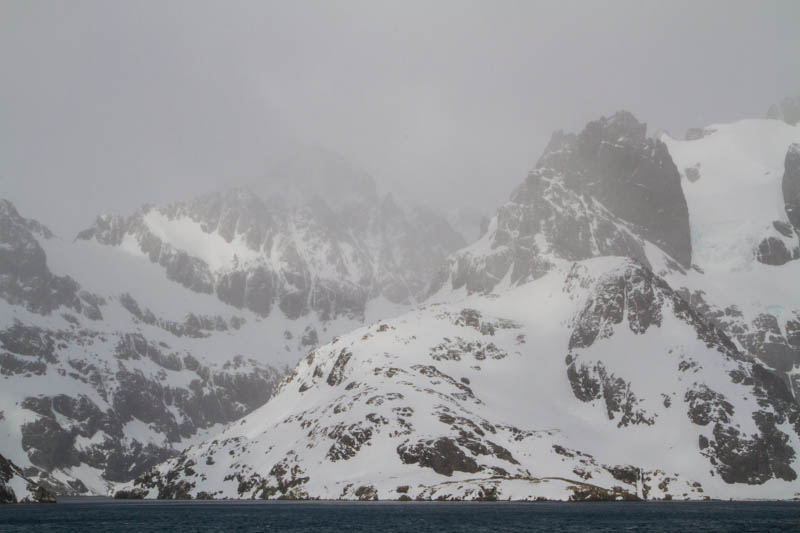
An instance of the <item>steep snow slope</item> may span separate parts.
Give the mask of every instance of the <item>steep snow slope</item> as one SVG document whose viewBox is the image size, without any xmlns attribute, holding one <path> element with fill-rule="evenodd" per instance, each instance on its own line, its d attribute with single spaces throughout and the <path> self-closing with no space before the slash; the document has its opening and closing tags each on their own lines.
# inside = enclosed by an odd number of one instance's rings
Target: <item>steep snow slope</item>
<svg viewBox="0 0 800 533">
<path fill-rule="evenodd" d="M 706 271 L 738 271 L 750 269 L 756 260 L 769 264 L 782 264 L 800 255 L 798 237 L 790 228 L 781 186 L 785 170 L 785 160 L 789 146 L 800 141 L 800 128 L 775 120 L 744 120 L 730 124 L 717 124 L 706 127 L 702 138 L 686 141 L 675 140 L 666 135 L 662 136 L 683 177 L 682 183 L 688 204 L 692 233 L 693 262 Z"/>
<path fill-rule="evenodd" d="M 692 230 L 693 261 L 698 267 L 683 273 L 665 272 L 670 283 L 681 290 L 685 298 L 699 311 L 729 334 L 743 351 L 759 358 L 768 365 L 785 373 L 787 381 L 793 383 L 795 397 L 800 391 L 800 262 L 800 224 L 794 225 L 790 215 L 794 199 L 786 194 L 800 179 L 793 162 L 800 142 L 800 128 L 777 120 L 744 120 L 736 123 L 711 125 L 695 140 L 677 141 L 666 136 L 662 137 L 678 167 L 682 169 L 682 183 L 687 199 Z"/>
<path fill-rule="evenodd" d="M 133 486 L 150 497 L 339 498 L 365 499 L 410 497 L 428 499 L 683 497 L 786 497 L 800 491 L 797 480 L 800 413 L 780 379 L 739 352 L 723 334 L 697 316 L 659 277 L 628 259 L 606 257 L 573 263 L 561 262 L 541 278 L 497 295 L 469 297 L 459 303 L 434 305 L 357 330 L 309 353 L 270 402 L 205 443 L 197 445 L 138 479 Z"/>
</svg>

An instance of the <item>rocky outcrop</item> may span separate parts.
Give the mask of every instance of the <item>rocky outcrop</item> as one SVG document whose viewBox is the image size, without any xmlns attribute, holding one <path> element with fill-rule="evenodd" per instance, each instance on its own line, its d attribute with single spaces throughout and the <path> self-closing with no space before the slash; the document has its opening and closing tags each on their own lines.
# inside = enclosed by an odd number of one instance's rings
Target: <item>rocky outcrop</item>
<svg viewBox="0 0 800 533">
<path fill-rule="evenodd" d="M 598 201 L 616 216 L 633 226 L 637 234 L 660 247 L 686 268 L 691 264 L 691 243 L 687 204 L 680 183 L 680 175 L 662 141 L 646 138 L 646 125 L 638 122 L 629 112 L 619 112 L 611 117 L 592 122 L 578 135 L 555 134 L 538 164 L 538 168 L 549 168 L 562 175 L 566 186 Z"/>
<path fill-rule="evenodd" d="M 49 270 L 45 253 L 37 239 L 50 239 L 54 236 L 46 227 L 35 221 L 21 217 L 12 203 L 7 200 L 0 199 L 0 297 L 12 304 L 21 305 L 34 313 L 49 314 L 61 306 L 83 314 L 94 321 L 102 318 L 100 307 L 103 303 L 102 299 L 82 290 L 72 278 L 56 276 Z"/>
<path fill-rule="evenodd" d="M 761 263 L 774 266 L 779 266 L 784 264 L 793 259 L 797 258 L 800 251 L 796 247 L 793 251 L 789 249 L 783 239 L 770 236 L 764 239 L 760 242 L 756 251 L 756 259 Z"/>
<path fill-rule="evenodd" d="M 36 420 L 21 425 L 22 445 L 32 463 L 42 474 L 83 464 L 102 471 L 104 479 L 117 482 L 129 480 L 153 465 L 173 455 L 180 442 L 203 429 L 233 421 L 265 403 L 282 375 L 276 370 L 240 356 L 219 368 L 210 368 L 201 364 L 192 355 L 166 351 L 138 334 L 121 334 L 115 349 L 117 365 L 96 365 L 66 359 L 54 345 L 54 338 L 63 347 L 81 338 L 70 338 L 59 332 L 36 331 L 19 326 L 0 334 L 4 349 L 15 350 L 15 362 L 32 358 L 45 368 L 67 372 L 75 381 L 87 383 L 96 393 L 73 396 L 41 394 L 27 397 L 20 407 L 37 415 Z M 125 426 L 130 423 L 142 424 L 164 440 L 159 444 L 144 442 L 128 435 Z M 188 386 L 170 384 L 166 377 L 167 371 L 173 375 L 180 373 Z M 141 360 L 148 360 L 156 368 L 153 374 L 135 368 Z M 4 374 L 9 372 L 8 366 L 4 366 Z"/>
<path fill-rule="evenodd" d="M 795 231 L 800 237 L 800 144 L 795 143 L 790 146 L 787 152 L 785 162 L 785 170 L 782 182 L 782 190 L 787 216 Z"/>
<path fill-rule="evenodd" d="M 696 425 L 711 428 L 710 434 L 700 436 L 699 448 L 727 483 L 762 484 L 773 478 L 794 482 L 796 474 L 792 466 L 796 452 L 789 444 L 791 438 L 778 427 L 787 422 L 800 437 L 800 405 L 794 399 L 790 384 L 779 373 L 766 369 L 741 352 L 722 330 L 695 310 L 690 301 L 672 290 L 666 282 L 642 266 L 630 263 L 623 268 L 606 273 L 596 281 L 582 312 L 576 315 L 567 358 L 567 372 L 575 397 L 585 402 L 604 401 L 609 420 L 618 420 L 619 427 L 635 424 L 656 424 L 656 417 L 640 407 L 640 394 L 630 382 L 617 375 L 613 366 L 601 359 L 586 358 L 584 351 L 620 333 L 625 323 L 635 335 L 644 335 L 649 328 L 660 328 L 665 314 L 677 316 L 693 329 L 698 340 L 734 365 L 729 374 L 729 381 L 749 387 L 762 409 L 750 414 L 756 431 L 748 435 L 734 421 L 735 409 L 730 399 L 697 380 L 683 395 L 688 417 Z M 757 332 L 739 337 L 746 350 L 756 353 L 773 367 L 785 371 L 796 365 L 791 347 L 786 344 L 773 315 L 761 315 L 756 322 Z M 678 373 L 696 374 L 702 365 L 681 349 Z M 665 408 L 671 406 L 672 398 L 665 396 Z M 783 344 L 775 343 L 776 338 L 783 340 Z"/>
<path fill-rule="evenodd" d="M 54 493 L 43 486 L 36 483 L 28 478 L 22 469 L 6 458 L 0 455 L 0 504 L 27 503 L 56 503 L 56 498 Z M 16 485 L 19 490 L 19 495 L 11 485 Z"/>
<path fill-rule="evenodd" d="M 663 142 L 645 137 L 646 125 L 639 123 L 630 113 L 620 112 L 611 117 L 592 122 L 579 135 L 556 132 L 538 163 L 525 182 L 512 193 L 510 201 L 499 209 L 486 234 L 475 244 L 455 254 L 433 282 L 431 293 L 447 286 L 457 289 L 463 287 L 469 292 L 488 292 L 506 278 L 512 285 L 539 278 L 551 269 L 556 261 L 576 261 L 598 256 L 613 255 L 630 257 L 647 266 L 646 241 L 654 243 L 670 256 L 666 260 L 677 270 L 688 267 L 691 261 L 691 243 L 687 204 L 680 185 L 680 176 Z"/>
<path fill-rule="evenodd" d="M 706 293 L 701 290 L 691 291 L 682 288 L 677 293 L 693 311 L 725 334 L 728 338 L 736 340 L 743 351 L 770 367 L 779 371 L 787 373 L 787 383 L 798 379 L 791 374 L 791 369 L 800 364 L 800 310 L 790 311 L 779 317 L 767 312 L 761 312 L 747 319 L 736 305 L 721 308 L 708 301 Z M 800 392 L 800 380 L 793 385 L 796 392 Z"/>
</svg>

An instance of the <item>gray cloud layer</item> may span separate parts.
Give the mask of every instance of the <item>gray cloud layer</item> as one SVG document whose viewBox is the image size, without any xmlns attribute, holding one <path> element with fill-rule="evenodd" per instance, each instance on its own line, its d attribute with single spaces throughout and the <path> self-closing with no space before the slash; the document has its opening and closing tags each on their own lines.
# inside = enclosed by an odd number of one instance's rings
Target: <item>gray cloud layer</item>
<svg viewBox="0 0 800 533">
<path fill-rule="evenodd" d="M 212 2 L 4 1 L 0 5 L 0 191 L 21 207 L 69 237 L 101 211 L 129 211 L 142 203 L 181 199 L 218 187 L 262 177 L 271 160 L 297 141 L 337 150 L 369 170 L 384 190 L 395 190 L 438 207 L 477 206 L 489 214 L 524 177 L 554 129 L 578 130 L 586 121 L 625 107 L 650 124 L 681 135 L 687 127 L 763 115 L 768 105 L 800 89 L 800 2 L 621 1 L 613 2 L 443 2 Z"/>
</svg>

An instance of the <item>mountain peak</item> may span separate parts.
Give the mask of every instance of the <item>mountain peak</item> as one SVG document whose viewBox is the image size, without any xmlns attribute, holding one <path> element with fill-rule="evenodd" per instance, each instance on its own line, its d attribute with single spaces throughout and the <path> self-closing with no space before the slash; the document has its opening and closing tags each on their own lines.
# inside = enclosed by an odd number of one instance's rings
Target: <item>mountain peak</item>
<svg viewBox="0 0 800 533">
<path fill-rule="evenodd" d="M 800 122 L 800 93 L 796 94 L 798 95 L 786 97 L 780 104 L 773 104 L 768 110 L 766 116 L 769 119 L 782 120 L 790 125 L 798 125 Z"/>
</svg>

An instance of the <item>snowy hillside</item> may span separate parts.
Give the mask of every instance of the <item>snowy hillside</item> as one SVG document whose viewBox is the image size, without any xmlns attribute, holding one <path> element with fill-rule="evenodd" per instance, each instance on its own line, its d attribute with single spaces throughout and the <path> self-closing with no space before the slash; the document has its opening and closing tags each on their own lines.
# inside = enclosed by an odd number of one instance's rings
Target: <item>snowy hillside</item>
<svg viewBox="0 0 800 533">
<path fill-rule="evenodd" d="M 800 143 L 800 128 L 775 120 L 745 120 L 736 123 L 715 125 L 704 128 L 704 135 L 698 139 L 683 141 L 675 140 L 666 135 L 662 137 L 682 174 L 682 183 L 688 206 L 692 232 L 692 261 L 706 271 L 736 271 L 750 269 L 754 260 L 777 266 L 800 256 L 800 242 L 788 219 L 782 189 L 787 151 L 792 143 Z"/>
<path fill-rule="evenodd" d="M 668 279 L 697 310 L 724 330 L 742 350 L 758 358 L 764 363 L 785 373 L 787 382 L 792 383 L 795 397 L 800 393 L 800 225 L 793 210 L 800 202 L 800 128 L 775 120 L 744 120 L 736 123 L 708 126 L 701 137 L 686 142 L 663 137 L 682 175 L 692 229 L 693 263 L 697 266 L 683 275 L 669 274 Z"/>
<path fill-rule="evenodd" d="M 698 317 L 662 280 L 640 265 L 621 258 L 601 258 L 561 264 L 542 277 L 496 296 L 472 296 L 456 304 L 433 305 L 352 332 L 308 354 L 267 405 L 137 480 L 135 486 L 151 497 L 320 498 L 504 499 L 653 497 L 788 497 L 797 492 L 800 411 L 780 379 L 739 352 L 721 333 Z"/>
<path fill-rule="evenodd" d="M 755 121 L 715 127 L 702 138 L 683 142 L 646 138 L 646 127 L 626 112 L 590 123 L 579 135 L 556 133 L 536 168 L 491 221 L 484 237 L 450 257 L 433 283 L 427 306 L 352 332 L 310 352 L 265 406 L 137 479 L 131 488 L 148 497 L 457 499 L 790 498 L 799 496 L 800 406 L 798 399 L 800 324 L 797 261 L 765 262 L 760 243 L 778 231 L 790 246 L 798 230 L 792 219 L 800 175 L 792 146 L 797 130 L 777 121 Z M 738 173 L 725 170 L 726 145 Z M 735 240 L 730 232 L 734 225 L 745 239 Z M 719 235 L 719 247 L 708 241 L 706 235 Z M 713 196 L 705 187 L 722 189 Z"/>
</svg>

